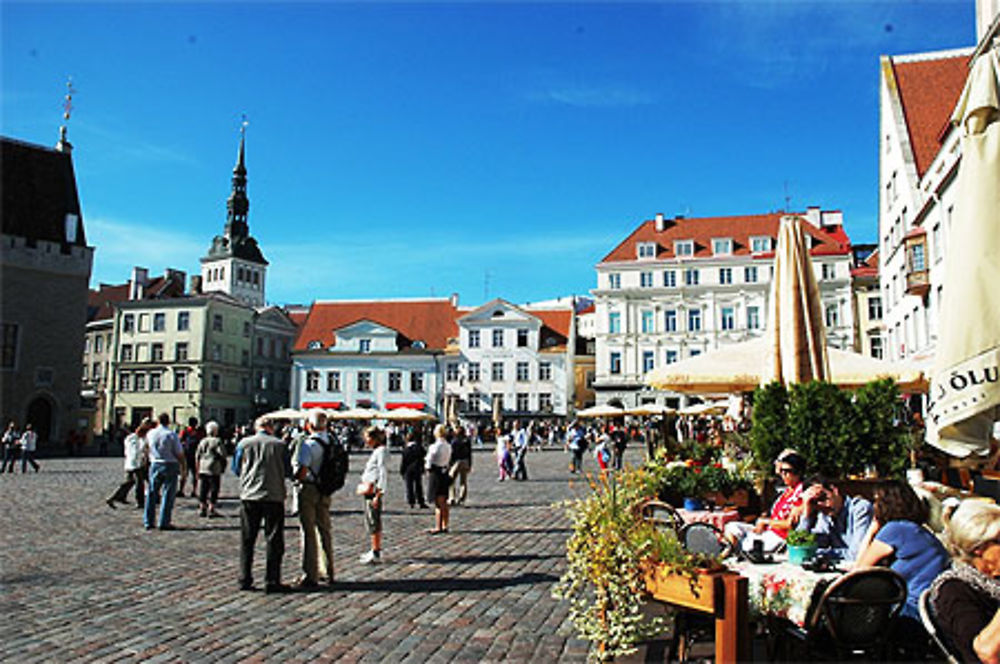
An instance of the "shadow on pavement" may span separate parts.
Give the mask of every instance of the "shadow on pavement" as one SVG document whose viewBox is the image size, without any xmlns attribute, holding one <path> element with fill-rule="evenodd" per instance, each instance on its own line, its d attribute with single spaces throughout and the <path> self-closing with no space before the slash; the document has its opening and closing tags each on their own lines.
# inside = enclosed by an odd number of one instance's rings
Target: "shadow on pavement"
<svg viewBox="0 0 1000 664">
<path fill-rule="evenodd" d="M 393 593 L 418 593 L 464 591 L 490 590 L 522 585 L 552 583 L 558 580 L 557 576 L 547 574 L 529 573 L 507 578 L 447 578 L 356 581 L 336 582 L 331 589 L 335 591 L 379 591 Z"/>
<path fill-rule="evenodd" d="M 541 555 L 529 554 L 514 554 L 512 555 L 483 555 L 461 556 L 427 557 L 410 557 L 409 560 L 412 561 L 436 564 L 448 564 L 452 563 L 469 564 L 500 562 L 516 562 L 553 559 L 561 559 L 566 556 L 563 554 Z"/>
<path fill-rule="evenodd" d="M 503 529 L 481 529 L 475 530 L 455 529 L 453 533 L 462 535 L 469 534 L 483 535 L 498 534 L 548 534 L 567 533 L 571 532 L 571 528 L 556 528 L 537 528 Z"/>
</svg>

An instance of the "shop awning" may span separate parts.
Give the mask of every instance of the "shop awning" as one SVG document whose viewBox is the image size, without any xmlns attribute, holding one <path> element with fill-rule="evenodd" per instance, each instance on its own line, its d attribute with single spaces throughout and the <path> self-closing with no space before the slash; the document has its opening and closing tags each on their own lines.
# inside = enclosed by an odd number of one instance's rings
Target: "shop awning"
<svg viewBox="0 0 1000 664">
<path fill-rule="evenodd" d="M 338 401 L 308 401 L 302 403 L 301 408 L 305 410 L 306 409 L 318 408 L 323 409 L 330 409 L 334 410 L 338 409 L 342 406 L 342 402 Z"/>
<path fill-rule="evenodd" d="M 389 402 L 384 405 L 387 410 L 392 410 L 404 408 L 420 411 L 425 409 L 425 404 L 421 402 Z"/>
</svg>

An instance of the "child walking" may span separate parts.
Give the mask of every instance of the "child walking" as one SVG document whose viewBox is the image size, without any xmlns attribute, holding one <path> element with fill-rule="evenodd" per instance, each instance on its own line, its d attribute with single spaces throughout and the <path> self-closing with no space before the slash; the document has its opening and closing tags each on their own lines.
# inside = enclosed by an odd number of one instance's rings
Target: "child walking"
<svg viewBox="0 0 1000 664">
<path fill-rule="evenodd" d="M 373 450 L 364 469 L 358 489 L 358 494 L 362 496 L 364 501 L 363 512 L 367 531 L 371 538 L 371 549 L 360 556 L 359 561 L 363 564 L 376 564 L 381 562 L 382 536 L 382 525 L 381 521 L 383 498 L 387 482 L 385 459 L 387 451 L 385 434 L 383 430 L 374 426 L 366 428 L 363 434 L 365 444 Z"/>
</svg>

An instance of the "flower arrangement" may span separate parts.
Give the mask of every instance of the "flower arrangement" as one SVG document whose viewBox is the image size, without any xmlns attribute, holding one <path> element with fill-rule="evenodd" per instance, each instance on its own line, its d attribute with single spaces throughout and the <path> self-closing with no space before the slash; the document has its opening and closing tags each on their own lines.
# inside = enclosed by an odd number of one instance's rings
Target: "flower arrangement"
<svg viewBox="0 0 1000 664">
<path fill-rule="evenodd" d="M 635 652 L 636 644 L 662 633 L 666 625 L 663 617 L 646 615 L 642 609 L 647 597 L 647 576 L 654 567 L 666 568 L 667 572 L 686 576 L 694 585 L 699 570 L 712 563 L 703 556 L 697 556 L 686 551 L 674 532 L 660 530 L 640 516 L 640 508 L 644 501 L 655 496 L 661 468 L 639 468 L 590 480 L 591 492 L 582 498 L 562 503 L 572 523 L 572 532 L 567 542 L 567 569 L 553 590 L 554 597 L 570 601 L 570 618 L 580 637 L 595 644 L 588 655 L 592 661 L 603 661 Z"/>
</svg>

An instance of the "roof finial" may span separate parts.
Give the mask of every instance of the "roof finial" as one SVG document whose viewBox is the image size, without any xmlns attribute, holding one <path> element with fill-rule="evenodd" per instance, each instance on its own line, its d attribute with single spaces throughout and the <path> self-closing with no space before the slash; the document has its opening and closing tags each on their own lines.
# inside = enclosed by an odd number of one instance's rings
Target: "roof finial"
<svg viewBox="0 0 1000 664">
<path fill-rule="evenodd" d="M 71 75 L 69 76 L 66 85 L 67 91 L 64 98 L 63 109 L 63 116 L 64 122 L 60 127 L 60 136 L 59 141 L 56 146 L 57 150 L 69 153 L 72 149 L 72 145 L 68 142 L 67 135 L 67 127 L 73 108 L 72 101 L 73 95 L 76 91 L 73 87 Z"/>
</svg>

